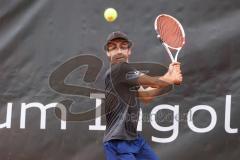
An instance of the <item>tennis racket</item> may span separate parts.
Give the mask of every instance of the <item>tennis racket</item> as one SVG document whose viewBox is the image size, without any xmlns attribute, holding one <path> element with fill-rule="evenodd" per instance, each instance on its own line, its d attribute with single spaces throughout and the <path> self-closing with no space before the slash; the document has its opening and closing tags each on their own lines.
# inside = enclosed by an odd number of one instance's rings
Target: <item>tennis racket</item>
<svg viewBox="0 0 240 160">
<path fill-rule="evenodd" d="M 179 52 L 184 45 L 185 43 L 185 33 L 183 28 L 179 21 L 173 17 L 169 15 L 165 14 L 160 14 L 155 20 L 154 26 L 157 33 L 157 36 L 164 47 L 168 53 L 170 57 L 172 62 L 177 62 L 177 59 Z M 175 51 L 175 58 L 173 55 L 171 51 Z"/>
</svg>

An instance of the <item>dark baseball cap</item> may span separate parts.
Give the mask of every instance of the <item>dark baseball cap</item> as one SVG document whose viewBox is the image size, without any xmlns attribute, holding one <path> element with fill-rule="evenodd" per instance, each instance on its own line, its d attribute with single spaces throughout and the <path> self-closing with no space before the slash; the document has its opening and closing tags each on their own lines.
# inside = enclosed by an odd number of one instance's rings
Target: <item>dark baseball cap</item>
<svg viewBox="0 0 240 160">
<path fill-rule="evenodd" d="M 126 34 L 120 31 L 117 31 L 110 33 L 107 38 L 107 40 L 104 46 L 104 50 L 107 51 L 107 44 L 111 41 L 115 39 L 122 39 L 126 40 L 129 44 L 129 47 L 133 46 L 132 45 L 132 41 L 129 40 Z"/>
</svg>

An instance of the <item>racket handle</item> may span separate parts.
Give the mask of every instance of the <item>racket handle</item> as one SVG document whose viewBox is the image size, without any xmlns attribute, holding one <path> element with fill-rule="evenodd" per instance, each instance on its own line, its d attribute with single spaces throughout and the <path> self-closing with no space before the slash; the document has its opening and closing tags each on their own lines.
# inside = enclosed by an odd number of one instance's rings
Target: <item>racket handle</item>
<svg viewBox="0 0 240 160">
<path fill-rule="evenodd" d="M 168 53 L 170 57 L 172 62 L 175 62 L 174 58 L 171 52 L 168 47 L 167 47 L 165 43 L 162 43 Z"/>
<path fill-rule="evenodd" d="M 178 54 L 180 50 L 179 48 L 176 53 L 176 55 L 174 61 L 177 62 Z"/>
</svg>

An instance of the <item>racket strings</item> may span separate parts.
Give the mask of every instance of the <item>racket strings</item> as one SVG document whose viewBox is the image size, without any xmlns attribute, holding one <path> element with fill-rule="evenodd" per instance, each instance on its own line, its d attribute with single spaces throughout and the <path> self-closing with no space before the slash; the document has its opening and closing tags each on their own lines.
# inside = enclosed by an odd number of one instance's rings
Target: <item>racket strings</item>
<svg viewBox="0 0 240 160">
<path fill-rule="evenodd" d="M 159 32 L 162 38 L 163 41 L 164 38 L 162 37 L 165 37 L 166 30 L 165 32 L 166 27 L 163 26 L 166 24 L 162 23 L 158 23 L 158 26 L 161 26 L 157 28 L 160 28 Z"/>
<path fill-rule="evenodd" d="M 179 34 L 178 26 L 175 26 L 177 25 L 173 22 L 171 21 L 167 23 L 166 34 L 166 39 L 171 42 L 171 45 L 174 46 L 178 46 L 179 44 L 179 36 L 178 32 Z"/>
<path fill-rule="evenodd" d="M 181 26 L 173 19 L 169 17 L 165 16 L 162 16 L 158 18 L 157 23 L 157 29 L 162 41 L 166 43 L 170 46 L 174 48 L 178 48 L 183 46 L 184 42 L 184 35 L 181 29 Z"/>
<path fill-rule="evenodd" d="M 175 44 L 179 44 L 180 40 L 180 37 L 179 30 L 177 26 L 174 26 L 175 30 L 174 28 L 174 33 L 172 33 L 176 35 L 176 37 L 174 41 Z"/>
<path fill-rule="evenodd" d="M 174 44 L 177 46 L 181 45 L 182 41 L 182 40 L 181 36 L 182 38 L 181 33 L 179 29 L 179 26 L 175 26 L 175 33 L 174 34 L 176 35 L 176 39 L 174 40 Z"/>
</svg>

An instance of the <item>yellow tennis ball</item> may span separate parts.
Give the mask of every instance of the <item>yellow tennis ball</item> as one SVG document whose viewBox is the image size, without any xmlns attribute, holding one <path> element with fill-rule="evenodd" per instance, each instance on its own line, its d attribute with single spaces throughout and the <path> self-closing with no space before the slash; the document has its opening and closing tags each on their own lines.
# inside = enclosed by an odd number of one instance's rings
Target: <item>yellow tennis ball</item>
<svg viewBox="0 0 240 160">
<path fill-rule="evenodd" d="M 115 21 L 118 15 L 117 11 L 113 8 L 107 8 L 104 12 L 104 19 L 105 17 L 106 21 L 111 22 Z"/>
</svg>

